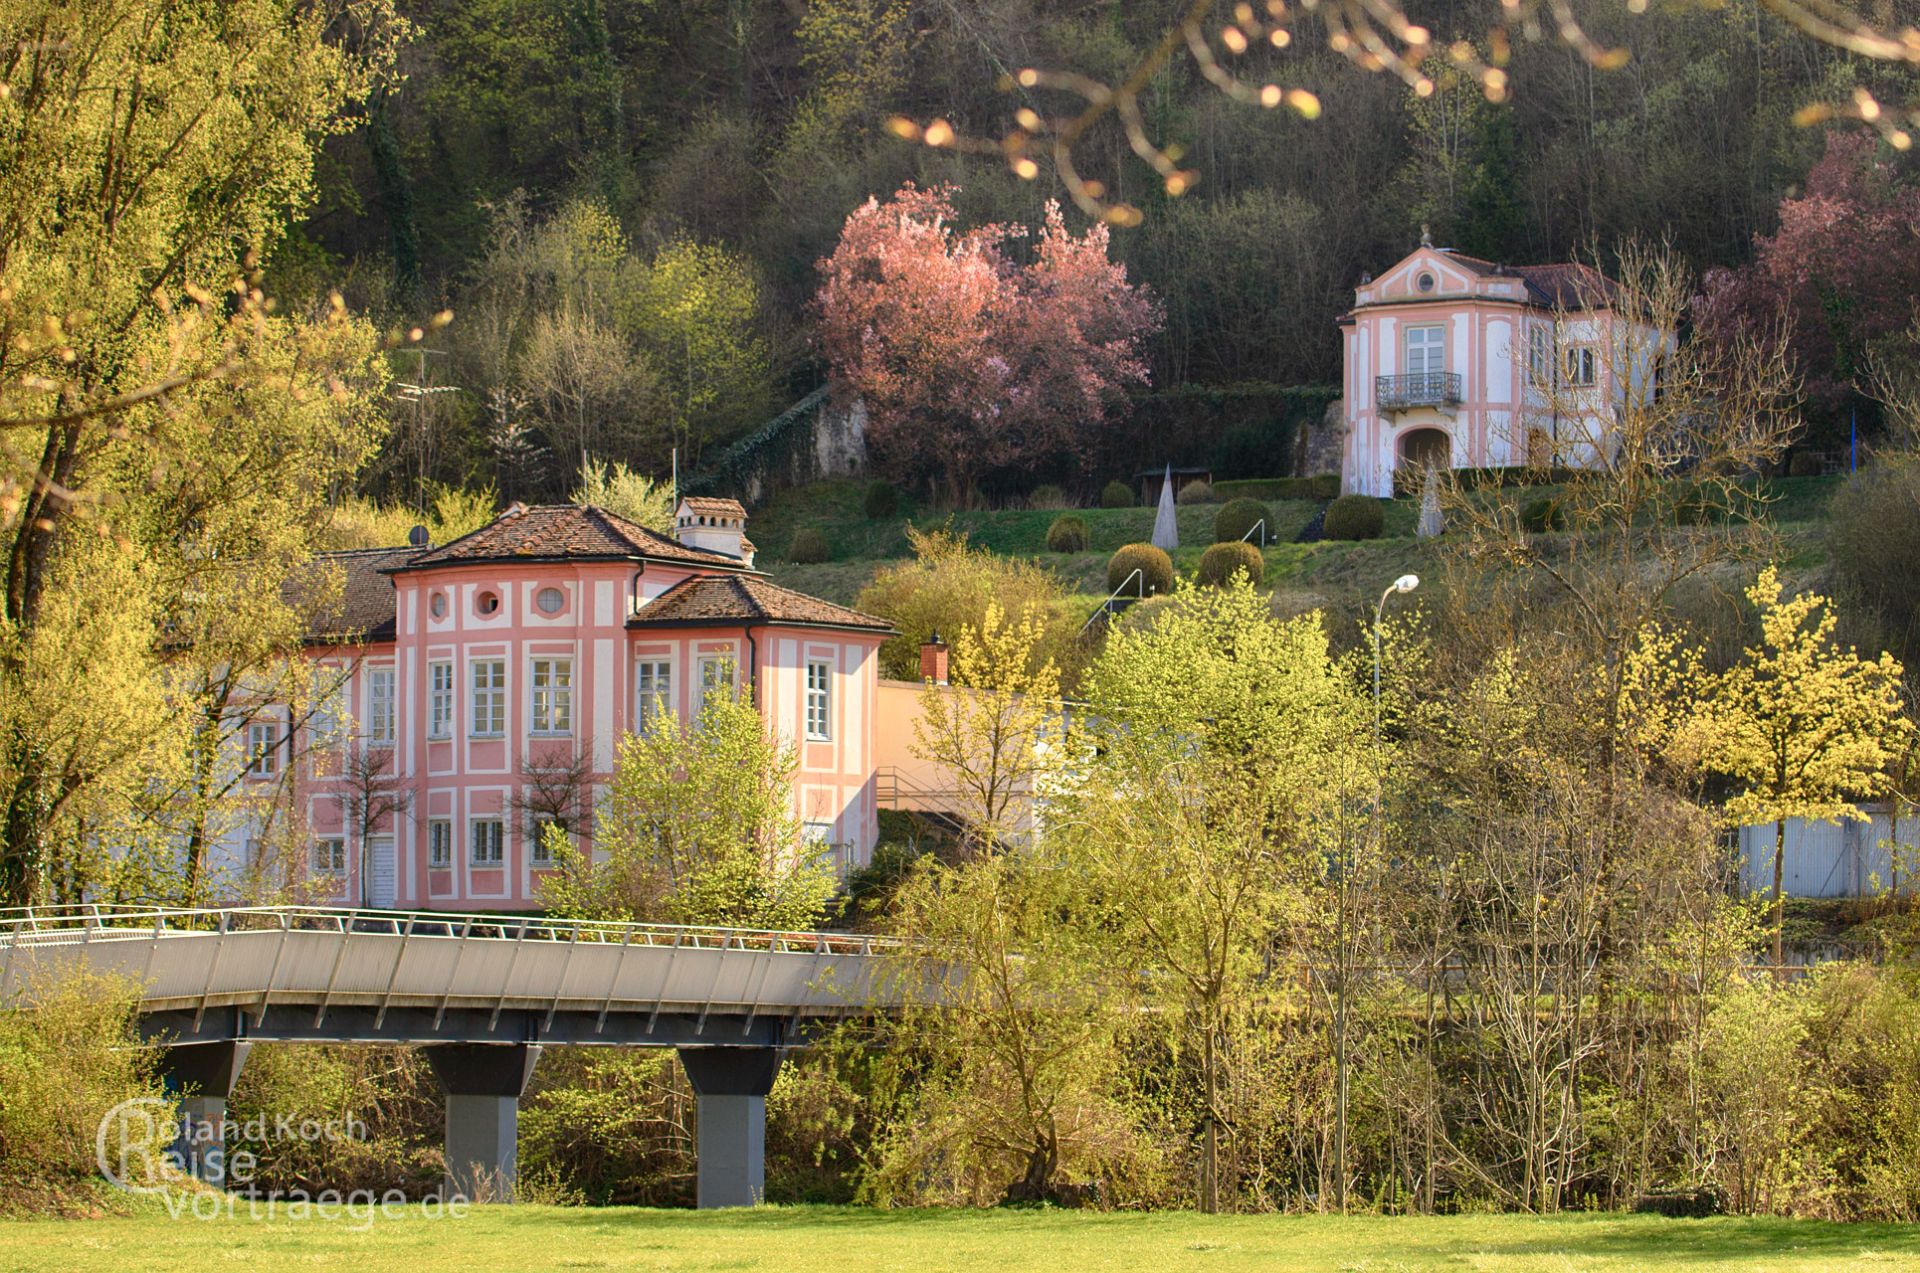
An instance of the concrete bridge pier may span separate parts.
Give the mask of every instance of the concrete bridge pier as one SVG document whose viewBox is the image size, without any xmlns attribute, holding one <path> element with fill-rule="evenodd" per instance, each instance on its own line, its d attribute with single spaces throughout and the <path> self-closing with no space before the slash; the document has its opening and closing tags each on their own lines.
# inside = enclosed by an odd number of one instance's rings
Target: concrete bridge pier
<svg viewBox="0 0 1920 1273">
<path fill-rule="evenodd" d="M 182 1120 L 174 1151 L 187 1171 L 196 1178 L 217 1186 L 225 1184 L 227 1163 L 224 1139 L 226 1105 L 252 1045 L 244 1041 L 232 1040 L 170 1046 L 163 1051 L 160 1070 L 167 1091 L 180 1097 Z"/>
<path fill-rule="evenodd" d="M 445 1153 L 451 1193 L 471 1200 L 512 1201 L 517 1170 L 517 1107 L 539 1057 L 540 1046 L 524 1044 L 447 1044 L 423 1049 L 445 1094 L 447 1123 Z"/>
<path fill-rule="evenodd" d="M 780 1062 L 779 1050 L 769 1047 L 715 1046 L 679 1048 L 678 1054 L 697 1096 L 697 1206 L 702 1209 L 756 1205 L 764 1199 L 765 1098 L 773 1086 Z"/>
</svg>

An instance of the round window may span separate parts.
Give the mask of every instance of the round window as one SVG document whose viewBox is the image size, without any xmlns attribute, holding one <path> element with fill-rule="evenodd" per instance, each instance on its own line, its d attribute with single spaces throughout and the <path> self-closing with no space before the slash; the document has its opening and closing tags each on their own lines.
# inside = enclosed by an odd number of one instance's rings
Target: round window
<svg viewBox="0 0 1920 1273">
<path fill-rule="evenodd" d="M 500 599 L 497 593 L 490 591 L 485 591 L 480 593 L 477 599 L 477 611 L 483 615 L 492 615 L 498 611 L 500 604 Z"/>
<path fill-rule="evenodd" d="M 559 588 L 547 587 L 539 590 L 535 598 L 535 604 L 541 613 L 549 615 L 558 614 L 565 606 L 565 595 Z"/>
<path fill-rule="evenodd" d="M 1436 283 L 1434 275 L 1424 272 L 1417 277 L 1417 285 L 1419 292 L 1428 293 L 1434 290 Z"/>
<path fill-rule="evenodd" d="M 430 598 L 429 607 L 431 615 L 436 619 L 444 618 L 447 612 L 448 606 L 446 595 L 442 592 L 434 592 Z"/>
</svg>

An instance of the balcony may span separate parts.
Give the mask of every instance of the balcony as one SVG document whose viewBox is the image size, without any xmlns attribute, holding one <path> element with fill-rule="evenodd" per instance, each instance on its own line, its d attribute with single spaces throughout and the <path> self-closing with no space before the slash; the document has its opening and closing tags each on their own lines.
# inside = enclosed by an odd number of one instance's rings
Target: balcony
<svg viewBox="0 0 1920 1273">
<path fill-rule="evenodd" d="M 1376 399 L 1380 410 L 1394 411 L 1425 407 L 1456 407 L 1462 400 L 1462 377 L 1459 373 L 1427 372 L 1404 375 L 1382 376 L 1376 377 Z"/>
</svg>

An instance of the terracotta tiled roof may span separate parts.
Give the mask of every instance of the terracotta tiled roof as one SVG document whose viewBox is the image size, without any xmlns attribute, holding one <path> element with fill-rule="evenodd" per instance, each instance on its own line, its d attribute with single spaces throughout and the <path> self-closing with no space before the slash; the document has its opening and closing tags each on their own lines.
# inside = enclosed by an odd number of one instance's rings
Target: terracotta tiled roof
<svg viewBox="0 0 1920 1273">
<path fill-rule="evenodd" d="M 451 542 L 419 553 L 400 565 L 399 569 L 415 569 L 471 561 L 645 558 L 717 567 L 741 568 L 741 560 L 727 555 L 688 547 L 599 507 L 570 505 L 523 506 L 516 503 L 483 527 Z"/>
<path fill-rule="evenodd" d="M 327 612 L 311 617 L 305 639 L 314 643 L 388 642 L 396 638 L 396 608 L 394 587 L 388 572 L 404 564 L 417 551 L 411 547 L 330 552 L 317 555 L 314 564 L 319 569 L 339 568 L 345 574 L 340 595 Z M 297 604 L 303 581 L 299 577 L 288 583 L 289 598 Z"/>
<path fill-rule="evenodd" d="M 692 513 L 719 516 L 731 516 L 744 518 L 747 514 L 744 506 L 736 500 L 731 499 L 689 496 L 682 499 L 681 505 Z"/>
<path fill-rule="evenodd" d="M 820 626 L 886 632 L 893 630 L 887 621 L 775 585 L 755 575 L 693 577 L 679 582 L 646 604 L 629 622 L 629 626 L 723 626 L 748 622 Z"/>
<path fill-rule="evenodd" d="M 1449 251 L 1449 259 L 1483 276 L 1509 276 L 1518 278 L 1526 284 L 1530 302 L 1540 307 L 1575 311 L 1600 307 L 1612 302 L 1618 291 L 1618 285 L 1591 267 L 1580 263 L 1555 263 L 1536 265 L 1503 265 Z"/>
</svg>

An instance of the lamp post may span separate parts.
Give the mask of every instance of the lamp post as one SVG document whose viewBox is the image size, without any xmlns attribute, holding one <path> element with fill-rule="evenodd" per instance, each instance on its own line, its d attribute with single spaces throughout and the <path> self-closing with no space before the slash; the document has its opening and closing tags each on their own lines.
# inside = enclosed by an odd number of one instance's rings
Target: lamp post
<svg viewBox="0 0 1920 1273">
<path fill-rule="evenodd" d="M 1336 940 L 1339 957 L 1339 979 L 1335 1023 L 1336 1071 L 1336 1198 L 1339 1211 L 1343 1214 L 1347 1211 L 1349 1070 L 1346 1037 L 1347 1033 L 1348 987 L 1351 966 L 1346 933 L 1350 864 L 1342 863 L 1337 897 Z M 1376 781 L 1370 831 L 1376 839 L 1379 833 L 1380 799 L 1381 692 L 1382 636 L 1385 603 L 1396 593 L 1409 593 L 1419 586 L 1419 576 L 1409 573 L 1398 578 L 1381 594 L 1373 628 L 1373 702 Z"/>
</svg>

